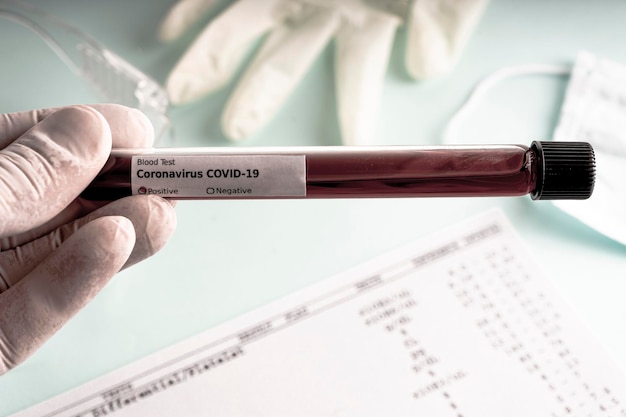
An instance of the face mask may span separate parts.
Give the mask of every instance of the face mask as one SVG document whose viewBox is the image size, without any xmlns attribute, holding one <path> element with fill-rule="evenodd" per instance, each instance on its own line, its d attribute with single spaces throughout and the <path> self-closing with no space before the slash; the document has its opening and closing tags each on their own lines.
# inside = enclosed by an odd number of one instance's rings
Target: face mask
<svg viewBox="0 0 626 417">
<path fill-rule="evenodd" d="M 593 197 L 577 204 L 571 201 L 554 202 L 560 208 L 605 235 L 625 245 L 626 243 L 626 66 L 594 55 L 587 52 L 581 52 L 576 61 L 567 90 L 559 121 L 554 133 L 554 140 L 586 141 L 593 145 L 596 156 L 597 176 Z"/>
<path fill-rule="evenodd" d="M 557 207 L 597 231 L 626 246 L 626 171 L 626 66 L 584 51 L 579 54 L 573 67 L 532 64 L 505 68 L 497 71 L 478 84 L 467 101 L 449 122 L 444 132 L 444 143 L 458 143 L 461 135 L 457 132 L 460 122 L 469 115 L 470 111 L 493 86 L 511 77 L 527 75 L 567 75 L 571 73 L 564 100 L 552 139 L 556 141 L 581 141 L 588 142 L 594 147 L 597 167 L 595 188 L 591 199 L 579 201 L 553 201 Z"/>
</svg>

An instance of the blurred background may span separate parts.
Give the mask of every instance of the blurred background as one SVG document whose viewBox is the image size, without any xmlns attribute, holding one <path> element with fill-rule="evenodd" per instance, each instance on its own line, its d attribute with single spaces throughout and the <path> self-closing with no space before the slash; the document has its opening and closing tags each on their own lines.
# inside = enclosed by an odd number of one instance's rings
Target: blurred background
<svg viewBox="0 0 626 417">
<path fill-rule="evenodd" d="M 0 378 L 0 416 L 6 416 L 292 292 L 474 214 L 497 206 L 503 210 L 562 295 L 620 365 L 626 369 L 626 309 L 624 305 L 626 253 L 624 246 L 608 238 L 547 202 L 536 202 L 526 198 L 462 198 L 269 201 L 195 201 L 178 203 L 178 229 L 167 246 L 152 258 L 121 273 L 109 286 L 27 362 Z M 580 49 L 626 64 L 625 30 L 626 2 L 619 0 L 586 1 L 582 0 L 490 0 L 451 73 L 418 82 L 408 75 L 404 62 L 407 26 L 398 28 L 384 82 L 375 139 L 381 145 L 441 145 L 445 127 L 479 81 L 500 68 L 530 63 L 572 66 Z M 246 146 L 343 145 L 337 114 L 334 43 L 326 45 L 288 99 L 267 125 L 240 142 L 233 142 L 224 135 L 219 118 L 246 65 L 242 65 L 224 88 L 190 103 L 170 106 L 172 132 L 160 139 L 158 146 Z M 83 30 L 161 84 L 202 29 L 232 2 L 222 1 L 185 35 L 169 44 L 159 41 L 158 28 L 174 2 L 167 0 L 104 1 L 29 0 L 33 4 Z M 520 143 L 552 139 L 569 80 L 567 75 L 535 75 L 507 79 L 490 90 L 463 120 L 458 136 L 465 143 Z M 0 113 L 101 101 L 33 32 L 11 21 L 0 18 Z M 245 57 L 249 64 L 256 48 Z"/>
</svg>

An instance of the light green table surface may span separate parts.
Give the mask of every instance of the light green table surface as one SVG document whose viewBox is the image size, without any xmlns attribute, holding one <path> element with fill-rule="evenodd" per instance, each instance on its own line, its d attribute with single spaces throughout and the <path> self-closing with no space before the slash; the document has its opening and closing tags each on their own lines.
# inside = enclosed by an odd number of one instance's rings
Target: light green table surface
<svg viewBox="0 0 626 417">
<path fill-rule="evenodd" d="M 501 207 L 564 296 L 622 367 L 626 367 L 626 248 L 599 234 L 545 202 L 534 202 L 527 198 L 486 198 L 482 199 L 429 199 L 181 202 L 178 206 L 178 229 L 168 245 L 153 258 L 122 273 L 80 313 L 24 364 L 0 378 L 0 416 L 5 416 L 60 393 L 146 355 L 431 232 L 489 208 Z M 379 133 L 381 144 L 440 144 L 443 126 L 479 80 L 500 67 L 530 62 L 571 64 L 578 50 L 584 49 L 626 63 L 626 1 L 547 0 L 492 0 L 455 71 L 445 78 L 419 83 L 407 78 L 401 60 L 404 33 L 400 31 L 385 85 Z M 35 3 L 68 20 L 162 82 L 192 37 L 164 46 L 156 40 L 156 28 L 172 1 L 167 0 L 107 1 L 48 0 Z M 95 101 L 93 97 L 36 36 L 14 23 L 0 20 L 0 112 Z M 567 83 L 567 77 L 526 77 L 508 81 L 493 90 L 465 123 L 465 141 L 475 142 L 528 143 L 551 136 Z M 336 145 L 340 143 L 335 113 L 332 47 L 326 49 L 279 115 L 269 126 L 243 144 L 254 146 L 285 145 Z M 229 144 L 219 130 L 220 112 L 230 90 L 226 89 L 207 98 L 171 111 L 176 131 L 174 146 L 217 146 Z"/>
</svg>

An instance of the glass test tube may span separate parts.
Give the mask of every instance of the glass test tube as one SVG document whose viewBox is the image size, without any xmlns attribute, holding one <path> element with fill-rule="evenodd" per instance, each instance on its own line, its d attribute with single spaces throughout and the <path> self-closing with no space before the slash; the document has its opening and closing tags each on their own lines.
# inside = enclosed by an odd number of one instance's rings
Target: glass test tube
<svg viewBox="0 0 626 417">
<path fill-rule="evenodd" d="M 213 148 L 127 149 L 114 151 L 101 173 L 81 196 L 91 200 L 112 200 L 136 194 L 154 194 L 173 199 L 233 199 L 443 197 L 519 196 L 530 194 L 533 200 L 554 199 L 585 199 L 591 197 L 595 179 L 595 160 L 592 146 L 583 142 L 535 142 L 531 146 L 511 145 L 349 147 Z"/>
</svg>

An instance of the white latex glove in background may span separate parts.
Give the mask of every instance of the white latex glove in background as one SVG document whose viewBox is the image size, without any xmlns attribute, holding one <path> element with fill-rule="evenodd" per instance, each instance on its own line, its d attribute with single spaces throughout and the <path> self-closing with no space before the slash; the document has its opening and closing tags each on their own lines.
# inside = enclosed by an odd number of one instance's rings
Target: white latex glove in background
<svg viewBox="0 0 626 417">
<path fill-rule="evenodd" d="M 0 115 L 0 375 L 24 361 L 97 294 L 118 271 L 151 256 L 163 246 L 175 228 L 175 213 L 172 205 L 166 200 L 153 196 L 134 196 L 107 203 L 91 203 L 78 196 L 101 170 L 107 160 L 112 147 L 143 147 L 152 145 L 154 132 L 147 118 L 136 110 L 116 105 L 72 106 L 70 107 Z"/>
<path fill-rule="evenodd" d="M 182 57 L 169 76 L 166 88 L 172 104 L 182 104 L 210 94 L 230 82 L 252 44 L 266 32 L 270 33 L 231 95 L 222 116 L 222 125 L 225 135 L 234 140 L 246 138 L 265 125 L 275 114 L 298 84 L 317 57 L 332 39 L 336 40 L 335 57 L 335 71 L 339 120 L 343 143 L 350 145 L 375 143 L 374 133 L 385 76 L 396 30 L 405 21 L 408 25 L 405 57 L 407 70 L 414 78 L 428 78 L 444 74 L 452 69 L 488 0 L 237 0 L 208 24 Z M 176 39 L 218 2 L 214 0 L 181 0 L 172 8 L 162 25 L 159 37 L 164 40 Z"/>
</svg>

